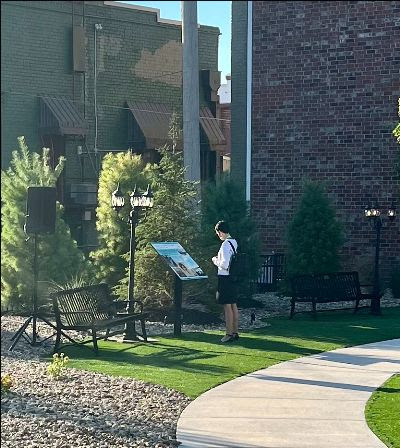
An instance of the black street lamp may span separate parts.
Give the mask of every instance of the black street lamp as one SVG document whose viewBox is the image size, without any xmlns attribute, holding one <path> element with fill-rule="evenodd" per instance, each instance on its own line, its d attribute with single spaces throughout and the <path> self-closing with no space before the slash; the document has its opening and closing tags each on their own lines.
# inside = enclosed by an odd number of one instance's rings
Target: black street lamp
<svg viewBox="0 0 400 448">
<path fill-rule="evenodd" d="M 380 245 L 381 231 L 383 224 L 381 216 L 381 210 L 376 199 L 374 207 L 370 203 L 365 207 L 364 214 L 366 218 L 367 218 L 372 226 L 376 231 L 375 259 L 374 270 L 374 280 L 373 299 L 371 303 L 371 313 L 375 315 L 381 315 L 380 300 L 380 286 L 379 265 Z M 387 212 L 387 216 L 390 221 L 394 221 L 396 214 L 396 210 L 393 201 Z"/>
<path fill-rule="evenodd" d="M 138 222 L 140 209 L 145 209 L 152 208 L 154 203 L 153 196 L 149 184 L 145 193 L 142 193 L 135 187 L 133 191 L 130 195 L 130 199 L 131 209 L 129 217 L 130 229 L 130 247 L 129 270 L 128 301 L 126 310 L 128 314 L 134 314 L 134 274 L 135 266 L 134 262 L 136 247 L 136 242 L 135 229 Z M 117 189 L 112 194 L 111 202 L 114 210 L 118 212 L 124 207 L 125 199 L 118 183 Z M 137 337 L 134 320 L 126 323 L 124 338 L 125 341 L 137 340 Z"/>
</svg>

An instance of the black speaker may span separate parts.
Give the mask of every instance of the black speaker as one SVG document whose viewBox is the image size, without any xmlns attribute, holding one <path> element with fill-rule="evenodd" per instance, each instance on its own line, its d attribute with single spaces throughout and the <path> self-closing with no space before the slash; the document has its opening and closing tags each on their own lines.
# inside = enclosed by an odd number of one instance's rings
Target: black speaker
<svg viewBox="0 0 400 448">
<path fill-rule="evenodd" d="M 56 213 L 56 187 L 28 187 L 27 193 L 26 212 L 25 232 L 31 234 L 54 233 L 55 229 Z"/>
</svg>

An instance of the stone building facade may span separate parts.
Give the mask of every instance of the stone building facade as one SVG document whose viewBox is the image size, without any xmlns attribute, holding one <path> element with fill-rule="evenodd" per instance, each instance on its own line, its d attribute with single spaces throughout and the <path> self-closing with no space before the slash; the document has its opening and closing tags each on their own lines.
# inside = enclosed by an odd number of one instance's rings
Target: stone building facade
<svg viewBox="0 0 400 448">
<path fill-rule="evenodd" d="M 1 5 L 2 77 L 2 169 L 8 168 L 12 150 L 16 149 L 18 136 L 24 135 L 30 150 L 40 151 L 43 146 L 50 147 L 55 161 L 59 155 L 66 155 L 66 166 L 58 187 L 59 199 L 66 206 L 66 217 L 79 244 L 88 251 L 96 245 L 95 218 L 97 183 L 102 156 L 110 151 L 125 151 L 131 148 L 151 160 L 155 157 L 154 149 L 168 140 L 167 131 L 170 114 L 173 110 L 182 113 L 182 60 L 181 23 L 160 18 L 159 10 L 109 1 L 2 1 Z M 205 180 L 214 177 L 217 167 L 217 148 L 224 143 L 221 131 L 215 128 L 217 121 L 212 119 L 216 114 L 218 74 L 218 27 L 198 26 L 200 84 L 201 128 L 202 176 Z"/>
<path fill-rule="evenodd" d="M 362 216 L 367 201 L 377 199 L 384 213 L 395 199 L 399 207 L 399 180 L 396 170 L 397 145 L 392 132 L 398 120 L 397 111 L 400 88 L 400 46 L 399 31 L 400 3 L 392 1 L 338 2 L 328 1 L 242 2 L 233 2 L 232 33 L 232 175 L 247 187 L 247 195 L 262 238 L 264 251 L 285 252 L 285 234 L 288 222 L 292 217 L 302 192 L 301 184 L 304 178 L 323 181 L 344 227 L 346 240 L 342 253 L 344 268 L 358 270 L 363 279 L 370 281 L 375 249 L 375 233 Z M 383 216 L 381 252 L 381 265 L 386 277 L 394 264 L 400 262 L 400 246 L 399 217 L 392 224 Z"/>
</svg>

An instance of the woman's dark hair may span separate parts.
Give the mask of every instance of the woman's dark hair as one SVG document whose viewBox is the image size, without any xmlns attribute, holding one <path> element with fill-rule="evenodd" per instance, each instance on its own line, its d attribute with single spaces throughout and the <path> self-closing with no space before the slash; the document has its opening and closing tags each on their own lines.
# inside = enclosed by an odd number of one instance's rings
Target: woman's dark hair
<svg viewBox="0 0 400 448">
<path fill-rule="evenodd" d="M 222 220 L 215 225 L 215 231 L 219 231 L 225 233 L 229 233 L 229 226 L 227 222 Z"/>
</svg>

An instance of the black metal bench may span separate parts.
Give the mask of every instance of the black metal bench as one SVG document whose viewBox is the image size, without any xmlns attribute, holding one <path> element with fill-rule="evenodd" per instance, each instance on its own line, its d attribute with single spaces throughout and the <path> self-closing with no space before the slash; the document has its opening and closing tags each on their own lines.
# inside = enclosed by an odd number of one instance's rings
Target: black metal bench
<svg viewBox="0 0 400 448">
<path fill-rule="evenodd" d="M 97 341 L 103 339 L 122 333 L 123 329 L 110 332 L 112 328 L 124 325 L 131 320 L 135 326 L 135 321 L 140 321 L 142 332 L 141 336 L 145 342 L 147 339 L 145 324 L 145 319 L 147 314 L 143 312 L 143 304 L 139 301 L 134 301 L 137 308 L 134 313 L 122 313 L 118 312 L 118 306 L 127 302 L 115 302 L 106 283 L 99 284 L 58 291 L 51 294 L 56 322 L 57 332 L 56 341 L 54 349 L 54 353 L 58 351 L 62 335 L 74 344 L 79 345 L 93 342 L 94 351 L 98 354 L 98 348 Z M 91 331 L 92 339 L 79 342 L 75 340 L 64 332 L 68 330 L 81 331 Z M 106 330 L 105 335 L 99 336 L 98 331 Z"/>
<path fill-rule="evenodd" d="M 283 280 L 285 276 L 285 255 L 282 253 L 274 253 L 266 254 L 260 256 L 261 264 L 258 277 L 256 281 L 257 290 L 263 293 L 267 291 L 277 291 L 279 281 Z"/>
<path fill-rule="evenodd" d="M 374 299 L 373 294 L 361 293 L 361 286 L 359 282 L 359 277 L 357 272 L 335 272 L 337 273 L 317 274 L 307 274 L 294 276 L 290 279 L 292 291 L 290 319 L 295 313 L 295 306 L 296 302 L 311 302 L 314 317 L 316 317 L 316 305 L 320 303 L 336 302 L 355 301 L 354 313 L 358 310 L 360 300 L 369 299 Z"/>
</svg>

